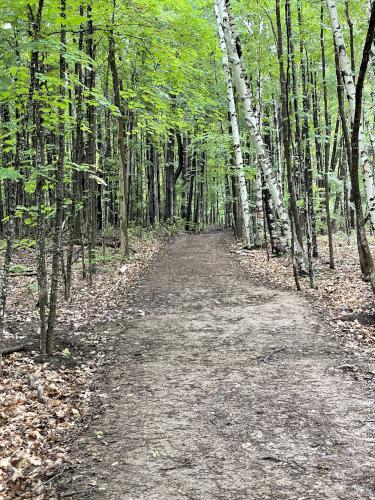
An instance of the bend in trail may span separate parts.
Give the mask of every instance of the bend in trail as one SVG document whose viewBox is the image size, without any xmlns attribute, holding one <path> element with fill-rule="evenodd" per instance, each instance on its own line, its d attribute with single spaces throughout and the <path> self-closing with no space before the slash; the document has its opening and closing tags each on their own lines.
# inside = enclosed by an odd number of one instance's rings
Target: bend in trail
<svg viewBox="0 0 375 500">
<path fill-rule="evenodd" d="M 155 261 L 134 295 L 134 304 L 145 311 L 145 317 L 130 320 L 115 334 L 116 360 L 109 377 L 110 408 L 95 420 L 76 446 L 80 451 L 82 462 L 76 474 L 79 478 L 70 485 L 76 498 L 131 499 L 354 499 L 375 498 L 375 459 L 374 390 L 366 377 L 353 375 L 369 371 L 368 364 L 343 347 L 297 293 L 260 286 L 242 270 L 227 249 L 227 236 L 221 232 L 196 236 L 186 235 L 178 237 L 165 254 Z M 95 431 L 103 432 L 103 439 L 96 438 Z"/>
</svg>

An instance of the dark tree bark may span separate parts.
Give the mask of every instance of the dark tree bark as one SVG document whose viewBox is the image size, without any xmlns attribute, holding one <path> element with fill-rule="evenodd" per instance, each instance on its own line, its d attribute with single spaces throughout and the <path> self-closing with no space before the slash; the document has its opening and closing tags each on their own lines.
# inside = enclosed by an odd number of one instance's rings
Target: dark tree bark
<svg viewBox="0 0 375 500">
<path fill-rule="evenodd" d="M 181 176 L 182 180 L 181 203 L 181 217 L 184 221 L 186 218 L 186 207 L 187 189 L 188 187 L 187 182 L 188 160 L 188 154 L 187 150 L 188 144 L 188 138 L 184 136 L 182 143 L 182 169 Z"/>
<path fill-rule="evenodd" d="M 48 322 L 46 334 L 46 351 L 48 355 L 52 355 L 54 350 L 55 342 L 55 327 L 57 311 L 58 288 L 60 275 L 60 265 L 62 257 L 61 240 L 63 214 L 64 192 L 65 141 L 65 119 L 64 104 L 66 93 L 66 62 L 65 58 L 66 52 L 66 32 L 65 28 L 66 10 L 66 0 L 61 0 L 60 6 L 61 24 L 60 49 L 60 105 L 58 113 L 59 117 L 58 134 L 58 158 L 55 177 L 55 214 L 53 244 L 52 267 Z"/>
<path fill-rule="evenodd" d="M 148 198 L 148 218 L 150 225 L 154 225 L 156 220 L 156 209 L 155 204 L 156 200 L 155 177 L 155 169 L 154 158 L 155 154 L 153 145 L 148 133 L 146 140 L 147 144 L 146 162 L 147 174 Z"/>
<path fill-rule="evenodd" d="M 331 124 L 328 103 L 328 94 L 326 68 L 325 44 L 324 31 L 324 0 L 321 1 L 321 31 L 320 35 L 321 45 L 322 75 L 324 108 L 325 126 L 324 151 L 324 179 L 325 201 L 325 206 L 327 230 L 328 236 L 329 250 L 330 268 L 335 269 L 333 245 L 333 239 L 330 206 L 330 191 L 329 176 L 330 154 L 330 144 Z M 336 128 L 336 137 L 337 135 L 337 126 Z"/>
<path fill-rule="evenodd" d="M 165 223 L 172 224 L 174 220 L 174 215 L 173 211 L 174 203 L 173 197 L 174 185 L 174 142 L 175 140 L 174 135 L 174 131 L 170 130 L 168 135 L 166 147 L 165 174 L 165 196 L 164 219 Z"/>
<path fill-rule="evenodd" d="M 375 275 L 374 264 L 367 238 L 365 228 L 359 182 L 359 133 L 361 125 L 361 119 L 363 103 L 363 95 L 364 83 L 369 61 L 370 54 L 375 32 L 375 1 L 372 5 L 367 35 L 363 51 L 362 59 L 356 86 L 356 101 L 355 112 L 352 129 L 351 142 L 351 155 L 350 174 L 354 201 L 356 213 L 357 241 L 362 272 L 365 278 L 370 281 L 374 293 L 375 295 Z"/>
<path fill-rule="evenodd" d="M 193 154 L 191 160 L 190 171 L 188 175 L 189 181 L 189 188 L 187 202 L 186 222 L 185 227 L 186 231 L 192 231 L 192 211 L 193 205 L 194 189 L 195 181 L 197 166 L 197 159 L 196 157 L 197 153 L 195 150 Z"/>
<path fill-rule="evenodd" d="M 92 283 L 94 268 L 93 262 L 97 228 L 96 224 L 97 216 L 97 183 L 91 175 L 86 176 L 86 197 L 87 201 L 86 206 L 86 212 L 87 218 L 86 223 L 87 229 L 87 233 L 89 269 L 89 282 Z M 90 60 L 88 67 L 85 73 L 85 84 L 88 90 L 89 94 L 94 91 L 96 82 L 96 73 L 94 65 L 96 54 L 96 47 L 94 41 L 94 25 L 92 17 L 92 4 L 90 0 L 87 10 L 87 16 L 88 20 L 87 25 L 86 52 Z M 94 172 L 96 163 L 97 120 L 97 115 L 96 106 L 91 101 L 86 106 L 87 121 L 89 130 L 87 136 L 85 151 L 85 161 L 91 168 Z"/>
<path fill-rule="evenodd" d="M 288 100 L 289 100 L 288 89 L 284 66 L 284 61 L 281 18 L 280 7 L 280 0 L 276 0 L 277 39 L 277 47 L 279 67 L 279 72 L 281 95 L 281 107 L 282 129 L 282 134 L 285 160 L 287 171 L 287 177 L 291 211 L 295 228 L 295 234 L 301 248 L 303 248 L 302 232 L 299 223 L 299 219 L 296 194 L 293 178 L 294 174 L 294 169 L 292 164 L 291 143 L 291 133 L 290 118 Z"/>
<path fill-rule="evenodd" d="M 42 121 L 41 103 L 36 94 L 41 89 L 41 77 L 43 70 L 40 60 L 40 53 L 36 50 L 32 51 L 30 65 L 30 87 L 28 101 L 28 108 L 30 105 L 34 127 L 32 135 L 32 146 L 34 151 L 33 160 L 33 165 L 37 173 L 35 198 L 37 214 L 37 228 L 36 232 L 37 248 L 37 270 L 38 292 L 38 303 L 40 322 L 40 349 L 42 354 L 46 354 L 47 345 L 46 338 L 48 294 L 47 285 L 46 250 L 45 231 L 46 233 L 45 222 L 44 207 L 45 203 L 44 186 L 44 176 L 42 170 L 45 164 L 44 128 Z M 40 35 L 44 0 L 39 0 L 36 15 L 29 5 L 29 15 L 32 39 L 36 42 L 40 39 Z M 28 116 L 25 118 L 26 124 L 28 120 Z M 28 115 L 29 109 L 25 110 Z"/>
<path fill-rule="evenodd" d="M 301 187 L 303 177 L 302 152 L 301 127 L 300 109 L 299 105 L 297 75 L 295 59 L 295 52 L 293 38 L 292 24 L 291 17 L 290 0 L 285 0 L 285 8 L 286 20 L 287 36 L 288 48 L 289 64 L 291 69 L 292 81 L 292 99 L 294 112 L 295 132 L 295 150 L 296 168 L 294 169 L 296 181 L 295 183 L 296 187 L 296 197 L 300 191 L 297 189 Z M 300 227 L 300 222 L 298 222 L 298 223 Z M 300 229 L 301 233 L 302 229 Z"/>
<path fill-rule="evenodd" d="M 197 179 L 196 199 L 195 218 L 195 231 L 200 233 L 201 228 L 203 207 L 204 195 L 205 166 L 206 162 L 205 153 L 202 152 L 200 155 L 200 169 L 199 176 Z"/>
<path fill-rule="evenodd" d="M 119 178 L 119 187 L 120 194 L 119 198 L 120 212 L 120 223 L 121 245 L 121 250 L 124 257 L 128 256 L 129 252 L 128 223 L 128 174 L 127 161 L 125 147 L 125 113 L 121 99 L 120 90 L 120 83 L 115 54 L 115 49 L 116 49 L 114 36 L 112 31 L 109 40 L 109 63 L 111 68 L 114 94 L 114 102 L 119 111 L 117 118 L 118 132 L 118 147 L 120 155 Z"/>
</svg>

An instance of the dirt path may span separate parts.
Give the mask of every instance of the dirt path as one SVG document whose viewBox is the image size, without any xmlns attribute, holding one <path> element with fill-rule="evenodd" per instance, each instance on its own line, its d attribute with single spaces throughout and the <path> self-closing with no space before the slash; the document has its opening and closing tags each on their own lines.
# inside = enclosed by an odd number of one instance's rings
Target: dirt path
<svg viewBox="0 0 375 500">
<path fill-rule="evenodd" d="M 134 295 L 134 307 L 145 311 L 145 316 L 130 321 L 115 333 L 116 363 L 113 367 L 106 392 L 110 403 L 106 411 L 93 422 L 75 446 L 82 462 L 67 488 L 75 498 L 152 500 L 187 499 L 375 499 L 375 445 L 374 364 L 359 352 L 348 352 L 327 330 L 305 301 L 295 293 L 267 288 L 253 282 L 239 268 L 235 257 L 227 252 L 227 236 L 222 233 L 179 237 L 166 254 L 153 264 Z"/>
</svg>

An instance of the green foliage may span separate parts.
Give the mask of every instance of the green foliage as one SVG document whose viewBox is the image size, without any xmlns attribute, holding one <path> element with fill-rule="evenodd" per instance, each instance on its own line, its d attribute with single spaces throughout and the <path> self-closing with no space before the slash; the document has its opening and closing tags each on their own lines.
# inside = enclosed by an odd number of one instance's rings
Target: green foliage
<svg viewBox="0 0 375 500">
<path fill-rule="evenodd" d="M 32 281 L 27 283 L 26 286 L 27 293 L 29 297 L 34 295 L 34 293 L 38 290 L 38 286 L 36 281 Z"/>
<path fill-rule="evenodd" d="M 63 115 L 66 142 L 65 146 L 64 209 L 68 221 L 73 207 L 74 183 L 79 181 L 82 199 L 75 200 L 74 208 L 85 220 L 89 185 L 93 184 L 105 203 L 113 201 L 112 212 L 117 210 L 116 192 L 118 184 L 119 158 L 116 133 L 117 121 L 120 111 L 113 103 L 113 85 L 108 60 L 109 33 L 113 30 L 123 106 L 126 122 L 126 149 L 134 155 L 129 162 L 138 175 L 142 175 L 139 192 L 131 194 L 134 212 L 142 213 L 147 205 L 147 187 L 145 179 L 145 160 L 146 138 L 153 144 L 159 156 L 161 173 L 160 186 L 164 185 L 165 144 L 169 133 L 177 131 L 190 138 L 187 153 L 190 158 L 198 151 L 207 156 L 205 197 L 211 202 L 217 200 L 222 213 L 225 201 L 225 184 L 229 173 L 233 173 L 232 140 L 228 129 L 226 92 L 212 2 L 204 0 L 137 0 L 115 3 L 108 0 L 90 1 L 95 57 L 87 53 L 88 3 L 75 0 L 68 2 L 65 23 L 67 31 L 66 51 L 67 73 L 62 82 L 59 70 L 61 21 L 59 0 L 49 0 L 44 4 L 40 33 L 33 38 L 29 15 L 37 12 L 38 1 L 0 2 L 0 105 L 10 115 L 0 123 L 0 144 L 3 157 L 0 169 L 0 184 L 17 181 L 27 201 L 16 208 L 15 216 L 31 233 L 35 229 L 38 208 L 48 224 L 52 221 L 58 152 L 59 126 Z M 287 57 L 286 27 L 283 18 L 284 63 L 289 72 L 291 132 L 294 150 L 297 121 L 293 106 L 294 96 L 298 101 L 300 125 L 304 117 L 302 109 L 301 62 L 308 63 L 309 74 L 316 78 L 316 90 L 311 82 L 307 83 L 308 95 L 317 90 L 319 123 L 314 131 L 312 101 L 307 112 L 313 168 L 315 202 L 320 211 L 323 197 L 316 158 L 317 154 L 316 141 L 322 146 L 333 139 L 334 123 L 338 112 L 334 55 L 331 29 L 326 11 L 323 24 L 326 48 L 329 109 L 332 126 L 328 135 L 322 124 L 322 88 L 320 30 L 320 2 L 291 0 L 292 35 L 297 73 L 296 96 L 291 79 L 291 62 Z M 245 65 L 251 84 L 254 101 L 261 113 L 262 132 L 270 136 L 274 171 L 279 169 L 278 151 L 282 152 L 280 124 L 277 120 L 280 93 L 279 70 L 274 30 L 276 22 L 274 0 L 233 0 L 232 7 L 242 44 Z M 245 160 L 245 175 L 253 194 L 257 167 L 257 155 L 238 105 L 241 135 Z M 354 28 L 355 64 L 359 65 L 366 24 L 364 4 L 349 2 Z M 95 109 L 97 139 L 94 164 L 87 163 L 86 151 L 78 161 L 74 149 L 76 136 L 81 132 L 85 150 L 92 133 L 88 117 L 90 109 Z M 42 162 L 32 143 L 35 132 L 32 102 L 40 108 L 43 129 L 44 155 Z M 33 51 L 39 51 L 43 64 L 36 76 L 38 87 L 31 93 L 31 60 Z M 330 173 L 331 202 L 343 192 L 343 181 L 337 171 Z M 348 39 L 344 2 L 338 2 L 344 35 Z M 37 182 L 42 180 L 44 204 L 36 206 Z M 175 225 L 158 229 L 172 234 L 184 225 L 177 215 Z M 108 127 L 111 156 L 105 158 L 103 145 Z M 177 199 L 181 199 L 184 189 L 180 180 L 176 187 Z M 89 88 L 88 79 L 95 72 L 95 88 Z M 77 101 L 80 91 L 83 96 L 80 110 Z M 83 30 L 83 44 L 79 44 L 79 30 Z M 305 202 L 302 198 L 297 203 L 302 212 Z M 365 86 L 366 97 L 370 97 L 370 86 Z M 301 6 L 301 26 L 297 6 Z M 289 194 L 285 188 L 285 200 L 289 202 Z M 371 125 L 371 110 L 366 109 Z M 60 97 L 64 85 L 65 97 Z M 78 114 L 81 118 L 78 130 Z"/>
<path fill-rule="evenodd" d="M 36 240 L 34 239 L 28 238 L 24 238 L 17 241 L 16 240 L 15 247 L 18 249 L 30 249 L 34 248 L 36 244 Z"/>
<path fill-rule="evenodd" d="M 95 251 L 93 261 L 92 259 L 93 264 L 107 264 L 112 263 L 119 260 L 119 258 L 118 254 L 108 254 L 104 255 L 100 254 L 96 252 Z"/>
<path fill-rule="evenodd" d="M 24 273 L 28 271 L 28 268 L 23 265 L 19 264 L 15 264 L 10 267 L 10 272 L 14 274 L 20 274 Z"/>
<path fill-rule="evenodd" d="M 1 167 L 0 170 L 0 181 L 6 180 L 10 180 L 15 181 L 19 180 L 23 177 L 22 176 L 19 171 L 12 167 Z"/>
</svg>

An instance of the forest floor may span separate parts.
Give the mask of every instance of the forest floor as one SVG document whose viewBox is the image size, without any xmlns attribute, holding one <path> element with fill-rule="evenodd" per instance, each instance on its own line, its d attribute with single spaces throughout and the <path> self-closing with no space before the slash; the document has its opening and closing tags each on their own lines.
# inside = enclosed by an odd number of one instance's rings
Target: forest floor
<svg viewBox="0 0 375 500">
<path fill-rule="evenodd" d="M 162 500 L 173 499 L 307 499 L 375 499 L 375 439 L 374 398 L 375 358 L 357 343 L 346 343 L 305 296 L 280 285 L 269 268 L 268 274 L 258 266 L 244 272 L 244 266 L 261 257 L 259 253 L 235 256 L 232 239 L 222 231 L 208 234 L 179 236 L 167 250 L 153 261 L 130 297 L 127 306 L 139 311 L 139 315 L 106 325 L 107 343 L 106 356 L 92 392 L 90 410 L 73 440 L 70 434 L 70 463 L 53 479 L 58 492 L 50 498 Z"/>
<path fill-rule="evenodd" d="M 359 342 L 370 349 L 375 349 L 375 304 L 371 286 L 362 279 L 358 259 L 358 254 L 355 234 L 349 238 L 345 235 L 336 235 L 334 241 L 335 269 L 329 269 L 329 254 L 327 237 L 321 237 L 318 242 L 319 257 L 314 260 L 314 272 L 315 288 L 311 288 L 309 278 L 305 276 L 299 278 L 303 296 L 307 298 L 322 314 L 330 323 L 330 328 L 340 335 L 342 334 L 346 343 L 355 345 Z M 291 258 L 288 254 L 280 258 L 271 258 L 264 249 L 249 252 L 243 250 L 239 244 L 234 244 L 231 250 L 239 256 L 242 263 L 254 279 L 265 281 L 276 288 L 281 286 L 290 290 L 296 290 Z M 373 255 L 375 255 L 375 239 L 370 235 L 369 240 Z"/>
<path fill-rule="evenodd" d="M 104 325 L 113 324 L 126 318 L 142 315 L 144 311 L 138 311 L 127 306 L 127 295 L 141 273 L 169 239 L 170 234 L 162 229 L 131 234 L 131 256 L 125 263 L 121 260 L 117 249 L 108 247 L 104 256 L 99 248 L 95 256 L 95 270 L 92 287 L 82 277 L 79 246 L 75 248 L 75 261 L 72 280 L 72 299 L 67 302 L 60 300 L 57 333 L 57 354 L 51 359 L 44 359 L 38 355 L 38 318 L 35 249 L 31 248 L 18 249 L 15 253 L 11 271 L 9 297 L 4 327 L 4 348 L 24 345 L 26 350 L 4 357 L 0 362 L 0 499 L 26 498 L 39 499 L 48 497 L 51 480 L 68 466 L 66 447 L 63 443 L 63 436 L 70 435 L 86 413 L 105 364 L 108 334 Z"/>
</svg>

